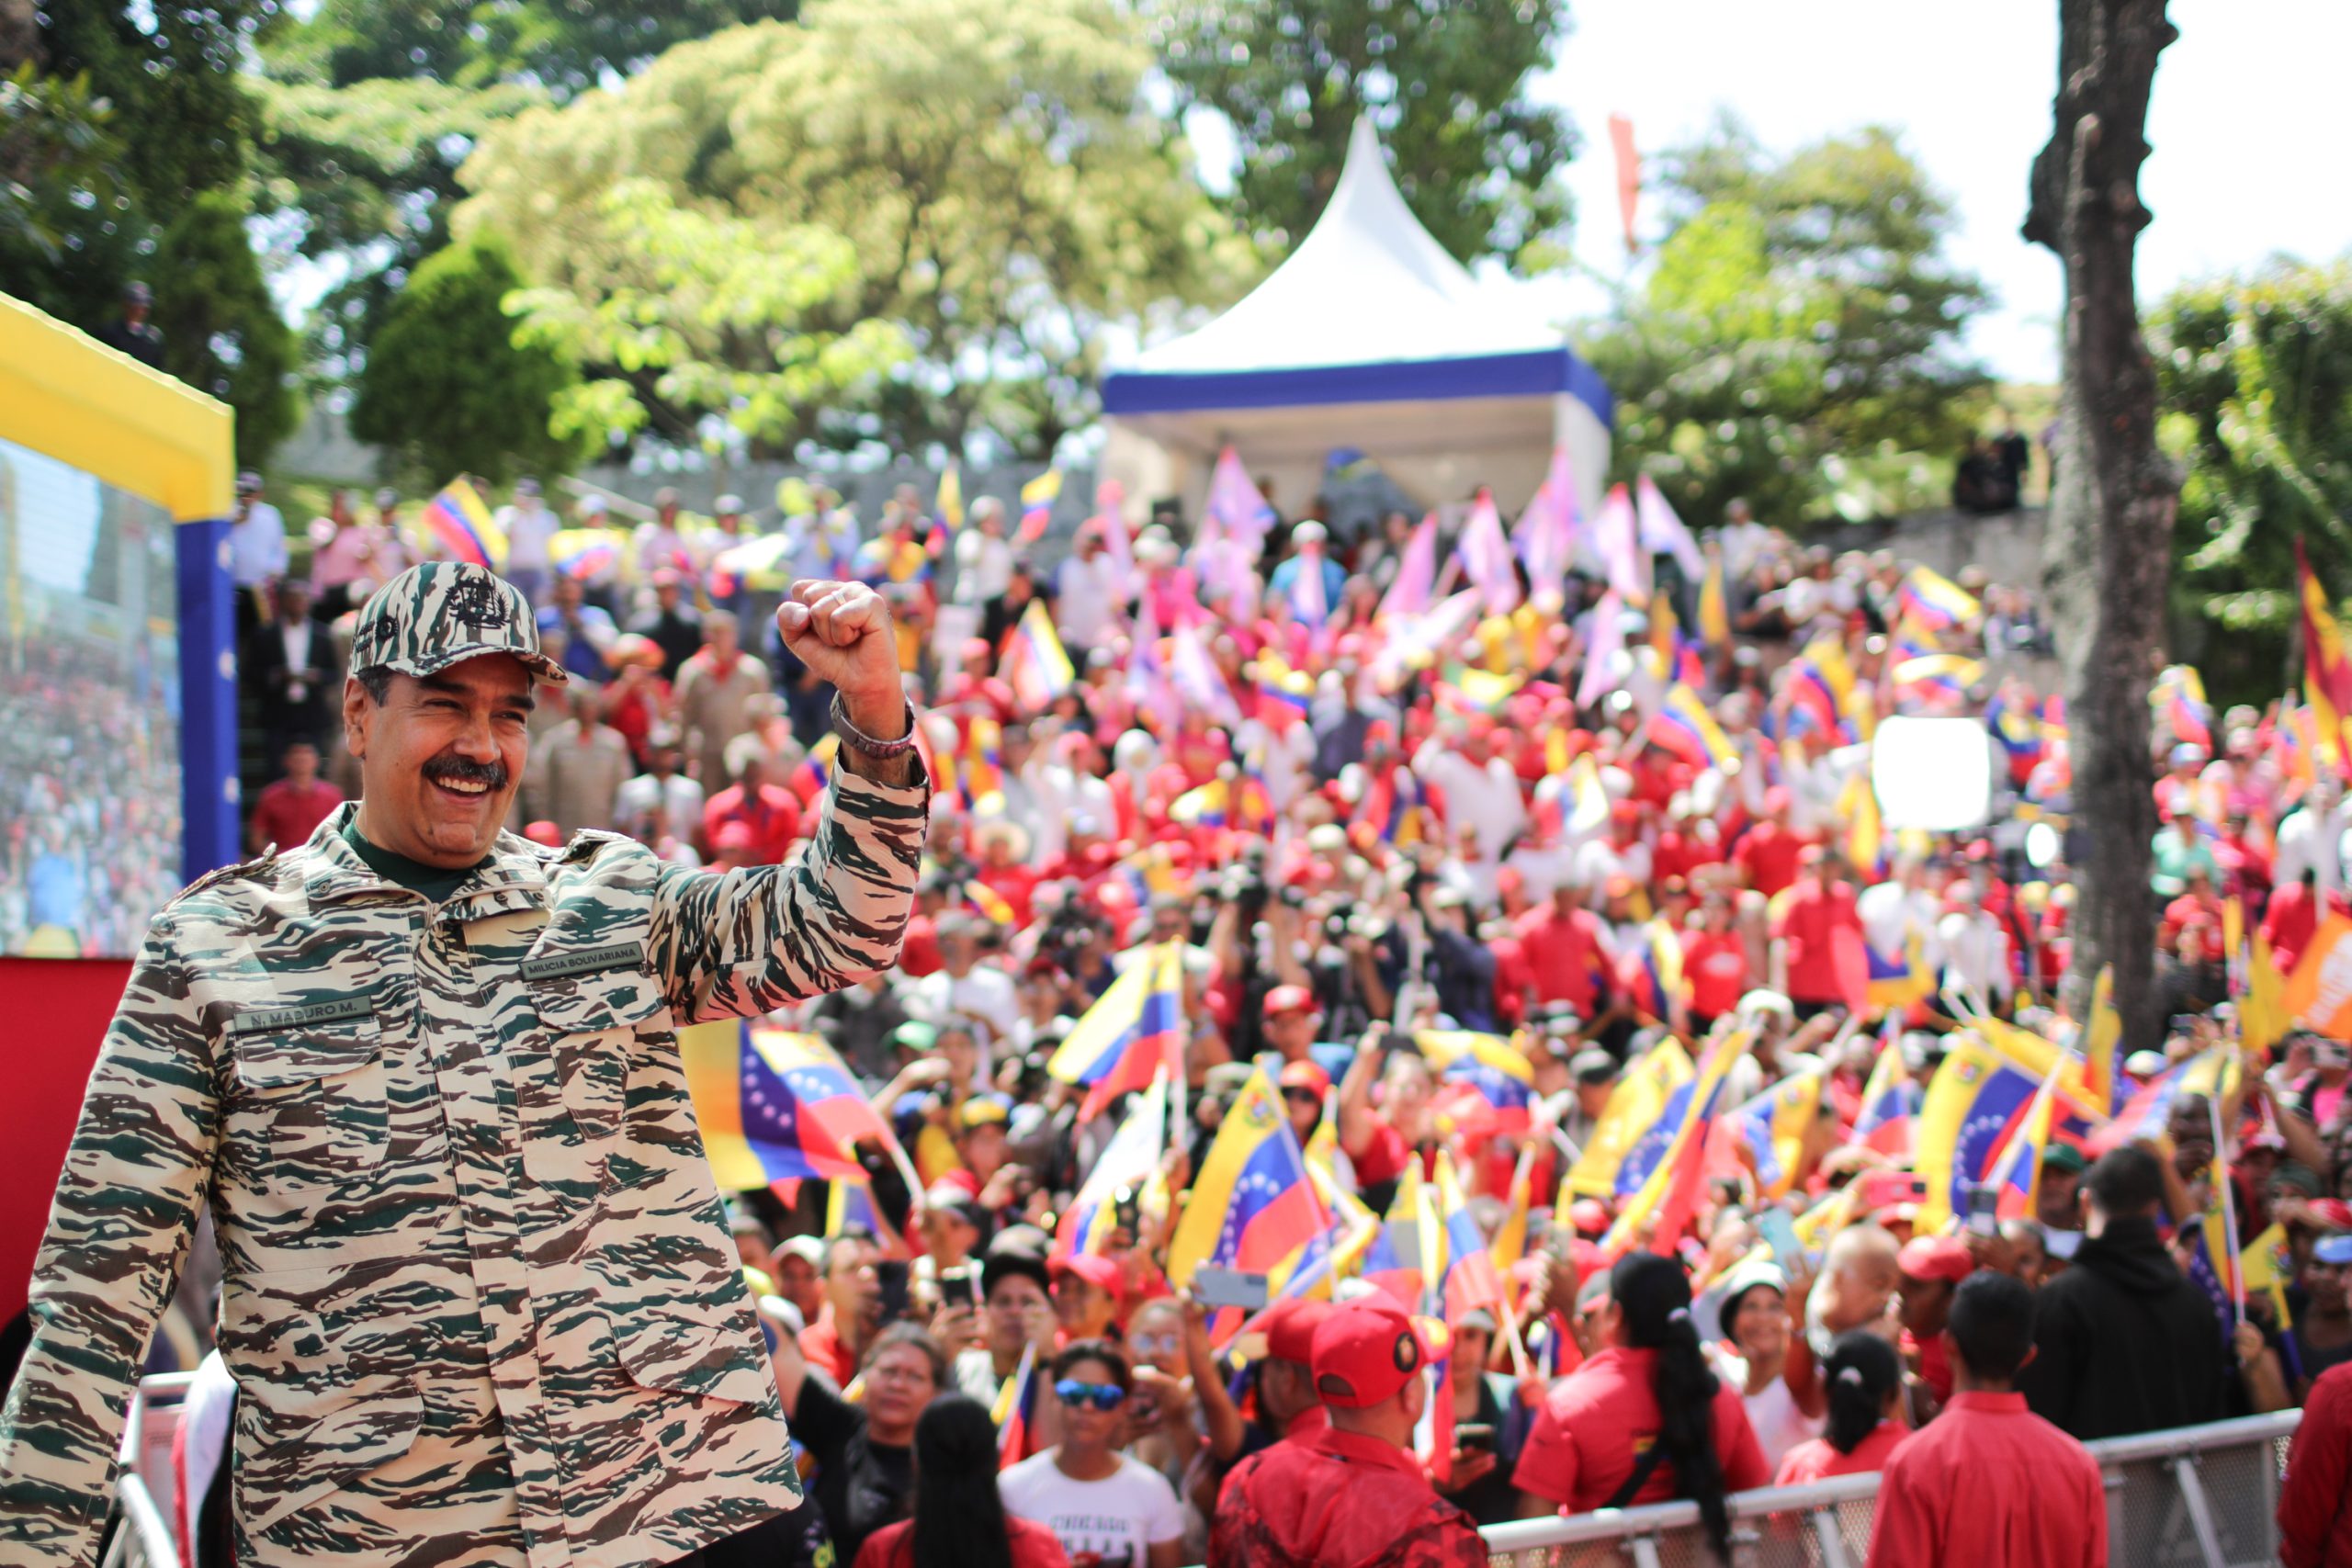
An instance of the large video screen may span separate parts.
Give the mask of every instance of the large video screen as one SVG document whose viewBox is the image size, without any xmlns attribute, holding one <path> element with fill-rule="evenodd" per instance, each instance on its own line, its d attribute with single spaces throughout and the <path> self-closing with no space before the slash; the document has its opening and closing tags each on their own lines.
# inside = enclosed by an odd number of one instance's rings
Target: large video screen
<svg viewBox="0 0 2352 1568">
<path fill-rule="evenodd" d="M 150 919 L 181 885 L 183 838 L 175 524 L 163 509 L 52 458 L 0 439 L 0 954 L 120 958 L 135 953 Z"/>
</svg>

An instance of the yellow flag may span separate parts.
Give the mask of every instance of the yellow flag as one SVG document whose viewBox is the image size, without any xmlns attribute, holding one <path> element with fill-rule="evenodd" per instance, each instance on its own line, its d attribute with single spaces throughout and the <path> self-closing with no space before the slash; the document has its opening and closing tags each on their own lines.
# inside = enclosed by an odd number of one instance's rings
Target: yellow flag
<svg viewBox="0 0 2352 1568">
<path fill-rule="evenodd" d="M 1681 1043 L 1668 1037 L 1627 1066 L 1611 1094 L 1592 1135 L 1566 1176 L 1558 1207 L 1564 1212 L 1578 1196 L 1608 1200 L 1613 1193 L 1617 1172 L 1632 1148 L 1657 1122 L 1674 1089 L 1694 1076 L 1694 1067 Z"/>
</svg>

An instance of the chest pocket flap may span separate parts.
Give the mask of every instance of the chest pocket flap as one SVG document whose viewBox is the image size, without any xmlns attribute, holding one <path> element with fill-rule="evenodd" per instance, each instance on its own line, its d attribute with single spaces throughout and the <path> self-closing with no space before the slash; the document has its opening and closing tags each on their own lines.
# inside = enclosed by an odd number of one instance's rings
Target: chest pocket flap
<svg viewBox="0 0 2352 1568">
<path fill-rule="evenodd" d="M 262 1009 L 242 1013 L 230 1021 L 229 1053 L 237 1090 L 229 1106 L 228 1146 L 233 1162 L 251 1162 L 250 1176 L 273 1190 L 290 1192 L 367 1178 L 381 1163 L 389 1133 L 388 1072 L 378 1020 L 370 1010 L 351 1017 L 345 1002 Z"/>
<path fill-rule="evenodd" d="M 535 1011 L 543 1025 L 560 1034 L 600 1032 L 640 1023 L 665 1005 L 656 976 L 650 970 L 647 945 L 637 937 L 604 942 L 551 942 L 544 935 L 522 960 L 521 976 L 528 987 Z"/>
<path fill-rule="evenodd" d="M 354 998 L 345 1002 L 248 1010 L 233 1016 L 229 1024 L 230 1052 L 238 1083 L 248 1089 L 266 1090 L 354 1072 L 378 1058 L 380 1049 L 378 1021 L 366 998 Z"/>
</svg>

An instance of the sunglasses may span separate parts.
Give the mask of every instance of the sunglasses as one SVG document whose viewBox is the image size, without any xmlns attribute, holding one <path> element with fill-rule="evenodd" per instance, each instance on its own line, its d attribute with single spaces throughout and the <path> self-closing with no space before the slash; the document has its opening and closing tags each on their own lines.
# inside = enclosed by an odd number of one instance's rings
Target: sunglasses
<svg viewBox="0 0 2352 1568">
<path fill-rule="evenodd" d="M 1065 1380 L 1056 1382 L 1055 1393 L 1062 1404 L 1069 1406 L 1090 1404 L 1097 1411 L 1107 1412 L 1117 1409 L 1126 1397 L 1125 1391 L 1114 1383 L 1090 1383 L 1074 1380 Z"/>
<path fill-rule="evenodd" d="M 1294 1089 L 1283 1090 L 1283 1099 L 1288 1103 L 1299 1105 L 1310 1105 L 1319 1109 L 1323 1103 L 1323 1098 L 1308 1089 Z"/>
</svg>

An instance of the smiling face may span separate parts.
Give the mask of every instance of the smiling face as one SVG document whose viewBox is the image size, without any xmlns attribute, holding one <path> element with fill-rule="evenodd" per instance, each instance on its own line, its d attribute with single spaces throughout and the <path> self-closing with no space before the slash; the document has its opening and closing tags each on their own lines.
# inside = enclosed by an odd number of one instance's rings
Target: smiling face
<svg viewBox="0 0 2352 1568">
<path fill-rule="evenodd" d="M 526 719 L 533 704 L 531 676 L 520 660 L 506 654 L 484 654 L 424 677 L 393 674 L 380 704 L 354 677 L 346 682 L 344 714 L 347 749 L 361 763 L 363 788 L 359 829 L 377 846 L 425 864 L 456 871 L 482 861 L 507 816 L 524 771 L 528 743 Z"/>
</svg>

